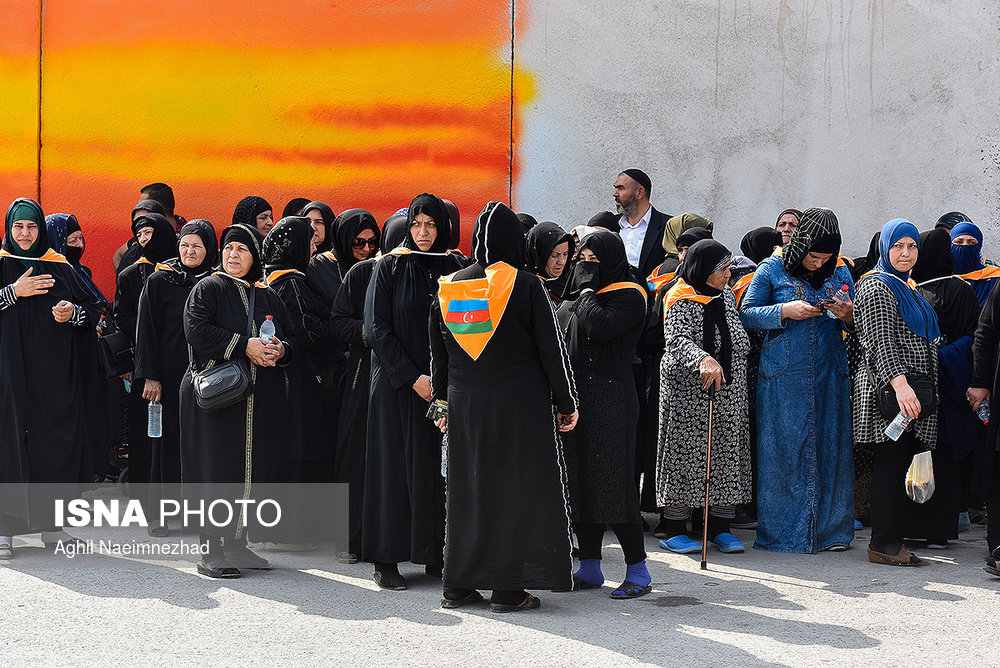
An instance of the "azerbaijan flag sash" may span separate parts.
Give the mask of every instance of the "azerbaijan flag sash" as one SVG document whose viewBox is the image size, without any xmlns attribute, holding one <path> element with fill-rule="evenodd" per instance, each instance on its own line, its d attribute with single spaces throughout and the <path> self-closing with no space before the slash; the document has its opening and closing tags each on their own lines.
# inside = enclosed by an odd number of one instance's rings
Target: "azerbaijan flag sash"
<svg viewBox="0 0 1000 668">
<path fill-rule="evenodd" d="M 486 278 L 454 281 L 454 274 L 439 278 L 438 298 L 445 326 L 451 333 L 461 348 L 475 360 L 480 356 L 498 326 L 507 306 L 517 273 L 515 268 L 502 261 L 485 268 Z"/>
</svg>

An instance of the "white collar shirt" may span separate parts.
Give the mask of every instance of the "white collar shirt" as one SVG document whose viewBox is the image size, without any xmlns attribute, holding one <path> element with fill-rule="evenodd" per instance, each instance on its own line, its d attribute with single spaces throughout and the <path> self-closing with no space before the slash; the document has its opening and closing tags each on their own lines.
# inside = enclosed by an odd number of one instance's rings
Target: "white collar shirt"
<svg viewBox="0 0 1000 668">
<path fill-rule="evenodd" d="M 650 205 L 642 218 L 635 225 L 631 225 L 624 214 L 619 220 L 620 230 L 620 235 L 624 244 L 628 261 L 634 267 L 638 267 L 640 262 L 641 252 L 646 232 L 651 218 L 652 206 Z"/>
</svg>

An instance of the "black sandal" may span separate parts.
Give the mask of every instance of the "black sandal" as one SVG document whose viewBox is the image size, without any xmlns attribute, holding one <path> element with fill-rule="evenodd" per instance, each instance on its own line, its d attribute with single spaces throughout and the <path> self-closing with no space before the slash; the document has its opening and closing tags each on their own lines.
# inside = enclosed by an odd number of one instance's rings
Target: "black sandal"
<svg viewBox="0 0 1000 668">
<path fill-rule="evenodd" d="M 491 611 L 497 613 L 505 613 L 518 611 L 535 609 L 539 607 L 541 603 L 540 599 L 526 592 L 525 598 L 520 604 L 509 604 L 495 603 L 491 602 Z"/>
<path fill-rule="evenodd" d="M 610 594 L 610 598 L 621 600 L 638 598 L 651 592 L 653 586 L 649 585 L 643 586 L 631 581 L 626 580 Z M 616 595 L 621 592 L 625 595 Z"/>
<path fill-rule="evenodd" d="M 207 560 L 204 558 L 197 563 L 197 572 L 202 575 L 213 578 L 235 579 L 241 576 L 239 569 L 235 567 L 223 558 L 219 557 L 215 557 Z"/>
<path fill-rule="evenodd" d="M 468 604 L 477 603 L 483 601 L 484 599 L 481 593 L 477 590 L 473 590 L 461 598 L 447 598 L 447 593 L 441 598 L 441 607 L 443 608 L 452 609 L 461 607 Z"/>
</svg>

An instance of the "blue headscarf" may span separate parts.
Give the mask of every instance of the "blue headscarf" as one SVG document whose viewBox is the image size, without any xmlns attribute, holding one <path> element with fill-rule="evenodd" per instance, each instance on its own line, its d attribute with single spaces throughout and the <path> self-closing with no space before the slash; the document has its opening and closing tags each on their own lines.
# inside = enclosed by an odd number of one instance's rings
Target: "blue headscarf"
<svg viewBox="0 0 1000 668">
<path fill-rule="evenodd" d="M 981 257 L 983 237 L 981 230 L 973 222 L 962 222 L 954 226 L 950 231 L 950 236 L 952 241 L 951 250 L 954 260 L 954 273 L 960 275 L 979 270 L 985 267 Z M 958 245 L 953 243 L 957 237 L 963 235 L 970 235 L 977 239 L 977 245 Z"/>
<path fill-rule="evenodd" d="M 65 256 L 69 256 L 67 240 L 69 235 L 80 228 L 78 221 L 72 214 L 56 213 L 45 216 L 45 225 L 50 247 L 55 251 Z M 91 276 L 77 258 L 75 262 L 68 257 L 70 263 L 79 275 L 83 283 L 90 293 L 100 302 L 107 304 L 107 300 L 94 282 Z"/>
<path fill-rule="evenodd" d="M 894 219 L 883 225 L 879 242 L 879 259 L 873 276 L 879 277 L 892 291 L 897 301 L 901 316 L 909 329 L 915 334 L 930 341 L 934 341 L 940 334 L 936 313 L 933 308 L 909 283 L 909 272 L 902 272 L 892 267 L 889 258 L 889 252 L 893 245 L 903 238 L 910 237 L 919 245 L 919 232 L 912 223 L 904 219 Z"/>
</svg>

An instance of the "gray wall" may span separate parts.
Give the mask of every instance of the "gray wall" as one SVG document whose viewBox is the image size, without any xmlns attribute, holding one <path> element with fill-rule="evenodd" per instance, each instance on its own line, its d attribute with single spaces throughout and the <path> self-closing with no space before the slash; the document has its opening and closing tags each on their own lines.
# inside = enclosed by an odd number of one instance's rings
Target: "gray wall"
<svg viewBox="0 0 1000 668">
<path fill-rule="evenodd" d="M 1000 9 L 996 0 L 644 0 L 629 3 L 599 0 L 532 0 L 527 7 L 527 27 L 517 35 L 517 63 L 534 77 L 536 92 L 524 111 L 523 133 L 518 147 L 521 169 L 514 190 L 518 209 L 569 227 L 582 223 L 595 212 L 612 208 L 611 186 L 620 170 L 639 166 L 652 176 L 654 206 L 668 213 L 698 212 L 716 222 L 717 238 L 735 248 L 746 229 L 773 223 L 779 210 L 789 207 L 829 206 L 838 214 L 845 238 L 844 253 L 863 254 L 873 233 L 890 218 L 906 217 L 925 230 L 946 210 L 963 210 L 986 231 L 987 254 L 1000 258 L 1000 141 L 997 134 L 1000 99 Z"/>
</svg>

